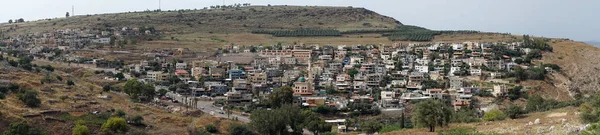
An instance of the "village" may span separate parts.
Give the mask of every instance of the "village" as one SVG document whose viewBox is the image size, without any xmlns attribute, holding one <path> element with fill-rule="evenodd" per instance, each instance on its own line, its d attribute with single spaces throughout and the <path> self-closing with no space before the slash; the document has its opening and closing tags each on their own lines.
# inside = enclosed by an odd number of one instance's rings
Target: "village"
<svg viewBox="0 0 600 135">
<path fill-rule="evenodd" d="M 18 51 L 19 53 L 34 55 L 35 59 L 63 63 L 73 63 L 86 64 L 94 70 L 104 72 L 107 80 L 126 80 L 135 79 L 140 82 L 154 84 L 157 92 L 169 92 L 162 97 L 157 97 L 155 101 L 167 100 L 200 109 L 213 115 L 235 119 L 241 119 L 247 122 L 249 113 L 256 108 L 268 107 L 265 102 L 271 92 L 286 86 L 291 87 L 294 96 L 293 103 L 304 108 L 325 108 L 348 116 L 389 114 L 402 115 L 410 114 L 416 100 L 435 99 L 448 104 L 456 111 L 464 107 L 475 107 L 480 116 L 494 108 L 490 108 L 491 101 L 476 101 L 475 97 L 505 97 L 509 89 L 515 87 L 516 80 L 505 79 L 516 76 L 516 70 L 542 70 L 542 74 L 554 72 L 552 66 L 528 64 L 533 60 L 539 59 L 544 48 L 530 45 L 526 46 L 523 41 L 507 42 L 475 42 L 447 43 L 443 42 L 429 43 L 420 42 L 408 43 L 357 45 L 325 45 L 296 43 L 267 45 L 224 45 L 211 56 L 179 58 L 183 55 L 191 55 L 187 48 L 168 49 L 157 51 L 143 59 L 126 62 L 121 60 L 110 61 L 102 58 L 87 58 L 70 54 L 77 51 L 96 51 L 103 46 L 118 48 L 124 44 L 136 44 L 138 39 L 151 39 L 158 35 L 153 28 L 132 28 L 124 27 L 105 30 L 56 30 L 50 33 L 37 33 L 24 36 L 18 36 L 5 41 L 8 45 L 2 46 L 2 50 Z M 352 129 L 343 124 L 345 120 L 341 119 L 328 119 L 327 122 L 337 125 L 340 133 Z M 127 51 L 103 51 L 108 55 L 112 53 L 131 53 Z M 231 112 L 238 112 L 236 116 Z"/>
</svg>

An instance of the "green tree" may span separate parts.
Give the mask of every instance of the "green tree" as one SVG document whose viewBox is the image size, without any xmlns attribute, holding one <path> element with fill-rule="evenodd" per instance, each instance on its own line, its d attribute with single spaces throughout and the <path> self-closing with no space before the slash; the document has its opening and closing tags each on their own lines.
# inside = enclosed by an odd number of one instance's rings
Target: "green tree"
<svg viewBox="0 0 600 135">
<path fill-rule="evenodd" d="M 301 115 L 301 109 L 297 106 L 288 104 L 272 110 L 268 110 L 260 109 L 253 111 L 250 117 L 251 122 L 248 124 L 256 131 L 261 134 L 268 134 L 273 135 L 282 134 L 280 135 L 287 134 L 300 134 L 302 131 L 302 126 L 304 119 Z M 287 127 L 290 127 L 293 131 L 293 133 L 288 132 Z"/>
<path fill-rule="evenodd" d="M 511 119 L 515 119 L 519 117 L 519 116 L 524 113 L 523 112 L 522 107 L 519 106 L 514 104 L 511 104 L 507 110 L 505 110 L 505 114 L 507 114 Z"/>
<path fill-rule="evenodd" d="M 293 101 L 293 91 L 291 87 L 287 86 L 283 86 L 278 89 L 276 89 L 268 95 L 269 101 L 272 107 L 276 108 L 281 106 L 282 105 L 287 104 L 291 104 Z"/>
<path fill-rule="evenodd" d="M 231 135 L 255 135 L 255 133 L 250 130 L 247 125 L 243 124 L 234 123 L 234 124 L 229 125 L 228 130 Z"/>
<path fill-rule="evenodd" d="M 118 79 L 119 80 L 123 80 L 125 78 L 123 73 L 117 73 L 117 75 L 116 73 L 114 77 Z"/>
<path fill-rule="evenodd" d="M 449 123 L 451 119 L 452 111 L 450 107 L 446 105 L 445 105 L 437 100 L 432 99 L 428 99 L 420 102 L 416 104 L 416 108 L 413 112 L 412 120 L 417 126 L 422 127 L 429 127 L 429 131 L 431 132 L 435 132 L 435 127 L 438 126 L 447 126 Z"/>
<path fill-rule="evenodd" d="M 117 116 L 122 118 L 126 116 L 126 114 L 123 110 L 119 109 L 116 111 L 116 114 Z"/>
<path fill-rule="evenodd" d="M 39 107 L 41 103 L 37 96 L 38 95 L 37 91 L 31 90 L 27 90 L 17 95 L 18 99 L 20 100 L 24 103 L 29 107 Z"/>
<path fill-rule="evenodd" d="M 540 96 L 536 94 L 537 95 L 530 96 L 527 101 L 526 107 L 526 111 L 528 112 L 532 112 L 545 111 L 546 109 L 545 103 L 546 101 Z"/>
<path fill-rule="evenodd" d="M 100 127 L 105 131 L 120 132 L 127 132 L 128 130 L 127 123 L 125 119 L 123 118 L 113 117 L 109 119 Z"/>
<path fill-rule="evenodd" d="M 123 91 L 130 96 L 131 96 L 132 99 L 138 99 L 136 100 L 146 101 L 151 99 L 156 95 L 155 91 L 155 87 L 151 84 L 144 84 L 140 82 L 136 81 L 138 80 L 134 78 L 127 81 L 125 85 L 123 87 Z"/>
<path fill-rule="evenodd" d="M 217 133 L 218 131 L 217 127 L 213 125 L 210 124 L 205 126 L 205 130 L 211 133 Z"/>
<path fill-rule="evenodd" d="M 8 130 L 4 131 L 3 134 L 4 135 L 49 135 L 48 133 L 39 129 L 32 127 L 25 122 L 14 122 L 9 125 Z"/>
<path fill-rule="evenodd" d="M 71 80 L 67 80 L 67 85 L 71 86 L 76 84 Z"/>
<path fill-rule="evenodd" d="M 367 132 L 365 133 L 371 134 L 376 132 L 380 130 L 382 127 L 380 122 L 375 120 L 366 120 L 359 123 L 359 125 L 361 130 Z"/>
<path fill-rule="evenodd" d="M 452 122 L 463 123 L 468 123 L 475 122 L 479 121 L 479 119 L 477 115 L 477 111 L 471 107 L 466 107 L 460 109 L 454 113 L 453 114 L 452 118 Z"/>
<path fill-rule="evenodd" d="M 109 85 L 104 85 L 103 87 L 103 91 L 107 92 L 111 90 L 111 86 Z"/>
<path fill-rule="evenodd" d="M 502 111 L 496 109 L 494 110 L 493 110 L 489 112 L 485 113 L 485 116 L 484 114 L 483 119 L 487 121 L 492 121 L 503 120 L 507 117 L 506 116 Z"/>
<path fill-rule="evenodd" d="M 357 69 L 353 68 L 349 70 L 346 72 L 352 79 L 353 79 L 355 75 L 359 73 L 359 71 Z"/>
<path fill-rule="evenodd" d="M 11 18 L 8 22 L 9 24 L 13 23 L 13 20 Z"/>
<path fill-rule="evenodd" d="M 322 132 L 326 132 L 331 131 L 332 126 L 328 124 L 322 119 L 314 113 L 310 111 L 306 110 L 308 111 L 303 111 L 300 116 L 301 117 L 303 118 L 301 126 L 306 129 L 316 134 L 318 134 Z"/>
<path fill-rule="evenodd" d="M 68 17 L 66 18 L 70 17 L 69 11 L 68 13 L 67 11 L 65 16 Z"/>
</svg>

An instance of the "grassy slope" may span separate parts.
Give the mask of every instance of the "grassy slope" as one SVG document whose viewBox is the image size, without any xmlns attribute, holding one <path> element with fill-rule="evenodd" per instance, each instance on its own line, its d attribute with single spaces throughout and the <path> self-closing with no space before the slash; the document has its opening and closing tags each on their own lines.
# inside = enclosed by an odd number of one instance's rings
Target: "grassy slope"
<svg viewBox="0 0 600 135">
<path fill-rule="evenodd" d="M 136 115 L 140 115 L 144 117 L 144 123 L 153 126 L 145 130 L 142 128 L 133 128 L 139 130 L 143 130 L 151 134 L 186 134 L 188 130 L 197 128 L 207 123 L 212 123 L 221 129 L 220 131 L 226 131 L 226 127 L 233 121 L 213 117 L 208 115 L 201 115 L 201 117 L 195 117 L 187 116 L 176 113 L 170 113 L 163 109 L 157 108 L 144 104 L 134 103 L 129 100 L 129 97 L 122 93 L 106 92 L 102 93 L 113 98 L 110 100 L 104 100 L 96 97 L 100 95 L 103 84 L 114 84 L 118 82 L 103 80 L 103 76 L 95 75 L 90 71 L 83 69 L 57 65 L 52 65 L 58 69 L 50 74 L 53 77 L 59 75 L 63 77 L 63 81 L 54 80 L 57 82 L 41 84 L 40 81 L 45 75 L 45 73 L 34 73 L 11 67 L 7 64 L 2 64 L 0 70 L 0 78 L 10 79 L 12 83 L 18 84 L 25 89 L 37 90 L 39 94 L 38 96 L 42 102 L 40 107 L 36 108 L 30 108 L 25 106 L 21 101 L 17 99 L 16 94 L 8 94 L 5 100 L 0 100 L 0 118 L 0 131 L 6 130 L 6 124 L 16 121 L 29 121 L 32 126 L 46 130 L 53 134 L 70 134 L 74 125 L 74 121 L 77 117 L 81 117 L 86 120 L 88 127 L 92 133 L 101 133 L 100 126 L 105 120 L 94 117 L 85 117 L 92 111 L 104 111 L 112 109 L 120 109 L 125 111 L 128 117 L 132 117 Z M 37 114 L 49 110 L 60 110 L 64 113 L 44 115 L 41 117 L 35 117 L 25 118 L 24 115 L 33 114 Z M 65 83 L 67 79 L 73 80 L 76 85 L 69 88 Z M 38 91 L 45 86 L 53 89 L 53 92 Z M 43 62 L 36 61 L 35 64 L 42 65 L 51 64 Z M 65 101 L 60 100 L 59 96 L 69 96 Z M 92 76 L 88 77 L 82 77 L 91 72 Z M 53 104 L 48 103 L 53 100 L 58 102 Z M 98 104 L 88 104 L 91 102 L 98 102 Z M 72 106 L 83 106 L 78 108 Z"/>
<path fill-rule="evenodd" d="M 219 33 L 233 33 L 248 32 L 255 29 L 292 29 L 309 28 L 332 29 L 344 30 L 367 29 L 377 29 L 394 28 L 399 25 L 395 19 L 380 15 L 372 11 L 361 8 L 337 7 L 292 6 L 257 6 L 255 7 L 249 7 L 226 9 L 192 10 L 181 12 L 147 12 L 107 14 L 54 19 L 49 21 L 45 20 L 16 24 L 10 24 L 0 25 L 0 28 L 5 29 L 19 25 L 16 33 L 39 31 L 37 32 L 50 31 L 54 29 L 75 28 L 98 28 L 106 25 L 112 27 L 125 27 L 154 26 L 162 32 L 173 33 L 206 33 L 210 32 Z M 370 23 L 370 25 L 363 25 L 366 23 Z"/>
</svg>

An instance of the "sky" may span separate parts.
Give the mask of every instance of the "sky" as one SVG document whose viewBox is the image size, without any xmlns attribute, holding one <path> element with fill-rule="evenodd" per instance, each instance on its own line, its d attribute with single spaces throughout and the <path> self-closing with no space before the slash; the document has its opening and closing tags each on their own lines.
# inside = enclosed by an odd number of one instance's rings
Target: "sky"
<svg viewBox="0 0 600 135">
<path fill-rule="evenodd" d="M 420 26 L 435 30 L 475 30 L 489 32 L 497 32 L 517 34 L 528 34 L 536 36 L 559 38 L 568 38 L 580 41 L 600 41 L 600 25 L 600 8 L 596 8 L 600 5 L 600 0 L 161 0 L 161 10 L 184 9 L 199 9 L 213 5 L 240 3 L 252 3 L 252 5 L 265 5 L 269 4 L 276 5 L 344 6 L 363 7 L 381 14 L 392 17 L 404 24 Z M 75 6 L 75 15 L 94 14 L 150 10 L 158 9 L 159 0 L 6 0 L 1 9 L 0 22 L 6 22 L 10 19 L 24 18 L 26 20 L 34 20 L 59 17 L 64 17 L 67 12 L 71 12 L 72 6 Z"/>
</svg>

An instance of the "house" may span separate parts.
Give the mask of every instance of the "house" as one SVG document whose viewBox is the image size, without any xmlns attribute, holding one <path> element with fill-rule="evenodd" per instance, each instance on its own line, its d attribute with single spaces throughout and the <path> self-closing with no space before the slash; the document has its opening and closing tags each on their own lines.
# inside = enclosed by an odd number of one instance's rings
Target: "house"
<svg viewBox="0 0 600 135">
<path fill-rule="evenodd" d="M 183 70 L 187 69 L 188 65 L 187 67 L 187 63 L 176 63 L 176 70 Z"/>
<path fill-rule="evenodd" d="M 176 70 L 175 73 L 176 76 L 180 78 L 189 78 L 190 76 L 189 72 L 185 70 Z"/>
<path fill-rule="evenodd" d="M 112 41 L 111 40 L 110 38 L 98 38 L 100 39 L 95 39 L 91 41 L 92 43 L 103 44 L 108 44 Z"/>
<path fill-rule="evenodd" d="M 450 82 L 450 88 L 448 89 L 453 90 L 458 90 L 463 87 L 464 83 L 464 80 L 460 78 L 456 77 L 451 77 L 449 78 Z"/>
<path fill-rule="evenodd" d="M 503 96 L 507 91 L 507 87 L 504 85 L 494 85 L 493 88 L 492 94 L 497 97 Z"/>
<path fill-rule="evenodd" d="M 226 99 L 226 103 L 229 104 L 234 104 L 232 105 L 240 104 L 244 104 L 251 103 L 252 99 L 251 95 L 249 94 L 245 94 L 241 92 L 237 91 L 233 91 L 231 92 L 227 92 L 225 95 Z"/>
<path fill-rule="evenodd" d="M 152 72 L 147 72 L 146 77 L 145 79 L 149 81 L 156 82 L 156 81 L 160 81 L 160 75 L 164 73 L 163 72 L 155 71 L 150 71 Z"/>
<path fill-rule="evenodd" d="M 229 79 L 233 80 L 237 79 L 241 79 L 245 78 L 245 75 L 243 71 L 238 69 L 231 69 L 233 70 L 229 70 L 228 75 L 229 73 Z"/>
</svg>

